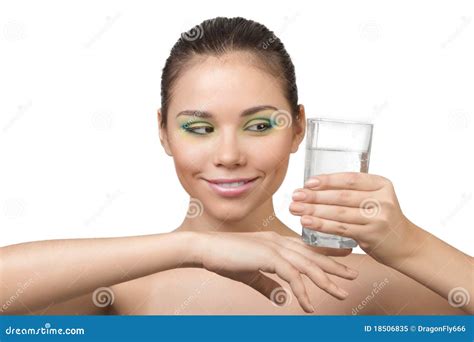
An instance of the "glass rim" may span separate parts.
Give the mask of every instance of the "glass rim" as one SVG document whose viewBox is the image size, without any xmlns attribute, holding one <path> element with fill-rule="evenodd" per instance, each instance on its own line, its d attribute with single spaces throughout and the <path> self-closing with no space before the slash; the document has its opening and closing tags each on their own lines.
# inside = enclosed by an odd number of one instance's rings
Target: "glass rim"
<svg viewBox="0 0 474 342">
<path fill-rule="evenodd" d="M 344 120 L 340 119 L 322 118 L 307 118 L 307 123 L 321 122 L 338 123 L 347 124 L 364 125 L 373 127 L 375 125 L 372 123 L 364 122 L 360 121 Z"/>
</svg>

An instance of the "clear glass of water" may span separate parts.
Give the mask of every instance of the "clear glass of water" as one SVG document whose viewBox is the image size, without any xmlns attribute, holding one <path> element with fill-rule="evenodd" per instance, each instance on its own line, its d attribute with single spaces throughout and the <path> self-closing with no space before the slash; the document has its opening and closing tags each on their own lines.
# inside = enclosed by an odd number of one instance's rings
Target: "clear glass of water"
<svg viewBox="0 0 474 342">
<path fill-rule="evenodd" d="M 373 124 L 356 122 L 325 119 L 307 119 L 306 153 L 305 158 L 304 183 L 312 176 L 323 174 L 342 172 L 368 172 L 371 145 L 373 128 Z M 309 228 L 302 227 L 302 238 L 308 244 L 320 247 L 343 248 L 352 248 L 357 247 L 357 242 L 349 238 L 315 231 Z"/>
</svg>

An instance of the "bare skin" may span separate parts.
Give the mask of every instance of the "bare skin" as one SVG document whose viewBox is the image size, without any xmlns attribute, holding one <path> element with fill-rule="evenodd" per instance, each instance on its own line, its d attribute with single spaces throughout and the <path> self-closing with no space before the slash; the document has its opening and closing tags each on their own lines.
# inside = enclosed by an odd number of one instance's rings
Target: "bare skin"
<svg viewBox="0 0 474 342">
<path fill-rule="evenodd" d="M 280 307 L 251 287 L 202 268 L 183 267 L 164 271 L 114 285 L 110 287 L 115 297 L 113 304 L 104 308 L 93 305 L 91 293 L 58 303 L 49 305 L 41 309 L 28 312 L 35 315 L 76 314 L 163 315 L 223 314 L 243 314 L 296 315 L 307 314 L 295 299 L 289 286 L 275 275 L 267 273 L 265 274 L 281 284 L 290 292 Z M 334 276 L 329 276 L 333 281 L 345 289 L 350 294 L 345 300 L 339 300 L 317 287 L 305 275 L 303 278 L 309 297 L 315 308 L 315 315 L 380 315 L 435 314 L 458 315 L 467 314 L 460 309 L 452 306 L 442 297 L 401 273 L 377 262 L 369 256 L 355 253 L 342 257 L 331 257 L 360 272 L 356 280 L 347 280 Z M 295 232 L 283 225 L 279 227 L 286 236 L 300 238 Z"/>
<path fill-rule="evenodd" d="M 180 226 L 171 233 L 134 237 L 43 241 L 0 247 L 1 314 L 349 314 L 462 314 L 474 312 L 472 301 L 458 308 L 448 303 L 448 292 L 458 286 L 472 293 L 472 258 L 432 236 L 406 219 L 401 212 L 390 182 L 376 175 L 330 175 L 322 178 L 320 186 L 308 185 L 303 190 L 308 195 L 306 199 L 294 200 L 305 205 L 298 210 L 293 202 L 289 211 L 310 221 L 309 228 L 355 238 L 367 255 L 350 254 L 346 251 L 312 248 L 305 245 L 300 236 L 276 218 L 272 197 L 284 179 L 290 155 L 296 152 L 304 137 L 305 125 L 304 107 L 300 106 L 299 118 L 290 126 L 259 131 L 251 129 L 268 125 L 273 112 L 268 105 L 289 112 L 289 105 L 283 95 L 280 82 L 261 68 L 247 55 L 236 53 L 221 59 L 205 58 L 198 60 L 179 77 L 169 109 L 168 126 L 160 128 L 160 140 L 167 154 L 173 157 L 179 180 L 192 199 L 198 199 L 203 206 L 202 216 L 186 216 Z M 253 191 L 238 199 L 221 198 L 211 191 L 206 178 L 257 177 Z M 377 199 L 383 206 L 383 214 L 372 218 L 360 216 L 358 207 L 365 195 Z M 114 302 L 104 308 L 92 300 L 94 290 L 107 286 L 114 295 Z M 206 109 L 215 116 L 205 121 L 200 115 L 188 117 L 178 115 L 184 111 L 199 112 Z M 288 294 L 282 306 L 275 305 L 275 292 L 282 285 Z M 270 226 L 262 227 L 263 219 L 275 216 Z M 249 117 L 240 115 L 250 108 L 254 111 Z M 203 134 L 197 135 L 187 130 L 186 126 Z M 359 272 L 352 276 L 346 266 Z M 215 130 L 204 131 L 204 126 Z"/>
<path fill-rule="evenodd" d="M 279 306 L 263 297 L 256 291 L 244 285 L 202 269 L 186 268 L 172 270 L 112 287 L 114 292 L 124 303 L 114 305 L 113 309 L 115 314 L 130 315 L 142 314 L 147 315 L 171 315 L 175 314 L 188 315 L 200 314 L 221 315 L 300 315 L 307 314 L 291 295 Z M 346 299 L 339 300 L 317 287 L 304 275 L 304 280 L 310 299 L 314 306 L 316 315 L 382 315 L 435 314 L 458 315 L 466 314 L 461 309 L 450 306 L 445 299 L 401 273 L 383 265 L 366 255 L 353 253 L 344 257 L 331 257 L 348 266 L 359 271 L 359 276 L 354 280 L 346 280 L 330 275 L 332 280 L 350 293 Z M 300 239 L 300 236 L 280 222 L 281 233 Z M 375 289 L 379 289 L 372 299 L 366 299 Z M 277 276 L 269 274 L 272 279 L 280 281 Z M 289 286 L 284 286 L 290 291 Z M 356 308 L 361 305 L 361 309 Z"/>
</svg>

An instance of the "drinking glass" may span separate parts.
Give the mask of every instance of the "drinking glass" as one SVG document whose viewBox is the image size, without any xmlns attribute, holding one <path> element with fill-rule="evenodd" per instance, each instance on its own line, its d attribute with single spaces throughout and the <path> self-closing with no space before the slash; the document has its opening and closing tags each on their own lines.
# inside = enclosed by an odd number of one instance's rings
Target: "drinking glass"
<svg viewBox="0 0 474 342">
<path fill-rule="evenodd" d="M 304 183 L 312 176 L 340 172 L 368 172 L 371 145 L 373 128 L 373 124 L 367 123 L 326 119 L 313 119 L 307 119 L 307 131 L 305 160 Z M 320 247 L 343 248 L 352 248 L 357 247 L 357 242 L 350 238 L 315 231 L 309 228 L 302 227 L 302 238 L 308 244 Z"/>
</svg>

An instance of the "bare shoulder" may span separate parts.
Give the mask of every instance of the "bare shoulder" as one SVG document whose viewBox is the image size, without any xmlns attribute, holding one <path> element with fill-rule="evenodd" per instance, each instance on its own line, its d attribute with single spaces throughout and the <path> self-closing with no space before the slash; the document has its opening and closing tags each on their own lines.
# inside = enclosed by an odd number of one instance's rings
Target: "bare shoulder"
<svg viewBox="0 0 474 342">
<path fill-rule="evenodd" d="M 354 253 L 346 257 L 335 257 L 336 260 L 359 271 L 359 275 L 357 279 L 353 281 L 351 297 L 357 301 L 352 304 L 351 314 L 356 315 L 437 315 L 441 314 L 448 315 L 461 315 L 466 314 L 461 310 L 451 306 L 448 301 L 433 291 L 407 276 L 394 269 L 379 263 L 368 255 Z"/>
<path fill-rule="evenodd" d="M 44 308 L 35 310 L 28 313 L 31 315 L 105 315 L 114 314 L 111 310 L 113 306 L 106 305 L 102 305 L 93 299 L 94 293 L 91 292 L 71 299 L 59 302 L 54 302 Z"/>
<path fill-rule="evenodd" d="M 196 303 L 196 296 L 200 290 L 207 289 L 210 281 L 215 279 L 218 275 L 200 268 L 179 268 L 164 271 L 115 285 L 111 287 L 115 298 L 113 309 L 114 314 L 125 315 L 154 314 L 180 314 L 180 306 L 184 303 L 188 311 L 193 311 L 195 306 L 198 314 L 200 309 Z"/>
<path fill-rule="evenodd" d="M 121 315 L 154 314 L 291 314 L 304 314 L 294 299 L 289 306 L 276 308 L 271 302 L 256 291 L 245 285 L 200 268 L 181 268 L 161 272 L 115 285 L 111 287 L 114 294 L 113 313 Z M 427 288 L 397 271 L 379 263 L 366 254 L 354 254 L 344 257 L 330 257 L 341 263 L 358 270 L 359 274 L 358 278 L 351 281 L 334 276 L 330 276 L 332 280 L 350 293 L 347 299 L 341 301 L 329 295 L 304 276 L 306 286 L 317 315 L 391 315 L 414 314 L 463 314 L 461 310 L 451 307 L 446 300 Z M 266 274 L 272 278 L 286 286 L 275 274 Z"/>
</svg>

